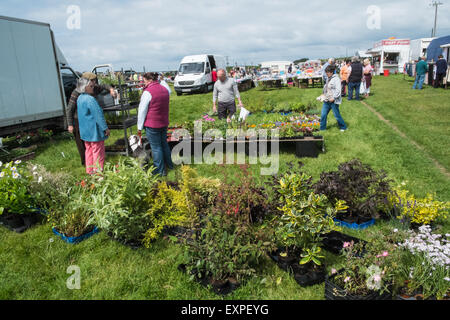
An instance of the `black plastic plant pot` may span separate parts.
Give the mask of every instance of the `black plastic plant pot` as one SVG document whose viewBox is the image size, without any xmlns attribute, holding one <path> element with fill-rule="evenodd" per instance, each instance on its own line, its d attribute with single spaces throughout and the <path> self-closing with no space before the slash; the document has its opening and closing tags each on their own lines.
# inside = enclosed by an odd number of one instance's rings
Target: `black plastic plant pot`
<svg viewBox="0 0 450 320">
<path fill-rule="evenodd" d="M 300 158 L 303 157 L 308 157 L 317 158 L 319 154 L 320 151 L 316 141 L 312 140 L 308 140 L 304 139 L 303 141 L 297 141 L 296 144 L 296 156 Z"/>
<path fill-rule="evenodd" d="M 344 244 L 344 242 L 352 242 L 352 240 L 355 244 L 358 243 L 363 242 L 364 244 L 368 243 L 366 241 L 358 238 L 353 237 L 337 231 L 332 231 L 322 236 L 324 237 L 322 241 L 323 247 L 326 250 L 332 253 L 336 254 L 340 254 Z"/>
<path fill-rule="evenodd" d="M 214 280 L 209 277 L 202 276 L 200 279 L 198 276 L 198 270 L 194 269 L 191 273 L 195 275 L 195 280 L 200 284 L 206 288 L 209 286 L 211 286 L 213 293 L 220 295 L 225 296 L 231 293 L 235 290 L 240 287 L 240 283 L 234 278 L 230 278 L 223 280 L 218 281 Z M 180 264 L 177 269 L 184 273 L 187 273 L 187 269 L 185 264 Z"/>
<path fill-rule="evenodd" d="M 21 214 L 13 213 L 6 213 L 0 216 L 0 222 L 8 229 L 17 233 L 21 233 L 25 231 L 31 227 L 43 221 L 44 216 L 39 213 L 34 212 L 32 213 Z"/>
<path fill-rule="evenodd" d="M 21 215 L 17 214 L 10 213 L 6 213 L 0 216 L 0 220 L 2 224 L 9 228 L 13 228 L 13 229 L 22 227 L 24 226 L 24 222 Z"/>
<path fill-rule="evenodd" d="M 366 295 L 356 295 L 348 294 L 345 289 L 341 287 L 334 282 L 336 274 L 331 276 L 327 276 L 325 280 L 325 299 L 328 300 L 392 300 L 392 294 L 388 292 L 381 293 L 377 291 L 373 291 Z"/>
<path fill-rule="evenodd" d="M 284 251 L 281 249 L 277 249 L 277 250 L 269 254 L 272 260 L 276 262 L 279 268 L 293 275 L 294 278 L 299 285 L 303 287 L 306 287 L 314 285 L 319 284 L 325 281 L 326 272 L 325 271 L 325 266 L 318 266 L 311 262 L 307 264 L 303 265 L 299 265 L 300 255 L 300 251 L 287 250 L 291 253 L 287 256 L 283 258 L 280 254 Z"/>
</svg>

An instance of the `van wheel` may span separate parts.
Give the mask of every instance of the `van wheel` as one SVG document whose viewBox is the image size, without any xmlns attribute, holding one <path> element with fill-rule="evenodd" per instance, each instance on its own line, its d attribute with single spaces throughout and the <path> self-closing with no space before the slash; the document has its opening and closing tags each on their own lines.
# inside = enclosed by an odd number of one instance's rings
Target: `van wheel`
<svg viewBox="0 0 450 320">
<path fill-rule="evenodd" d="M 205 84 L 203 91 L 203 93 L 208 93 L 208 84 Z"/>
</svg>

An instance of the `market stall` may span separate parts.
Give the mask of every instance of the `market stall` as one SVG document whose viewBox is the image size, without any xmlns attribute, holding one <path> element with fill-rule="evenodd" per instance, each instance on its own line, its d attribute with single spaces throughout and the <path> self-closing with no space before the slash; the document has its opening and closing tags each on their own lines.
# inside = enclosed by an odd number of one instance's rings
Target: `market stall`
<svg viewBox="0 0 450 320">
<path fill-rule="evenodd" d="M 368 50 L 366 53 L 371 55 L 373 59 L 375 74 L 387 74 L 387 72 L 392 73 L 403 73 L 404 65 L 409 61 L 410 53 L 410 39 L 388 39 L 386 40 L 382 40 L 374 44 L 373 48 Z"/>
</svg>

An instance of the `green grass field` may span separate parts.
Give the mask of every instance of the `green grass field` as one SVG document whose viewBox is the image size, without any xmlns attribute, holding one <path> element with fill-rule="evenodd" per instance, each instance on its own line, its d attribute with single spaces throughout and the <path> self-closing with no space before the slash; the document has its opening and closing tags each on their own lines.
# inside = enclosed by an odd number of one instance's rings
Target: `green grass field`
<svg viewBox="0 0 450 320">
<path fill-rule="evenodd" d="M 112 240 L 102 232 L 77 245 L 69 245 L 54 236 L 49 225 L 45 224 L 34 227 L 22 234 L 16 234 L 0 227 L 0 299 L 223 299 L 197 283 L 189 281 L 189 277 L 176 269 L 181 260 L 182 247 L 160 238 L 150 249 L 133 250 Z M 377 169 L 384 169 L 395 182 L 407 182 L 409 191 L 420 197 L 433 192 L 439 200 L 450 201 L 450 182 L 428 157 L 432 157 L 450 171 L 450 91 L 428 87 L 424 90 L 414 92 L 409 88 L 413 85 L 410 80 L 403 80 L 403 76 L 376 77 L 373 82 L 373 96 L 365 101 L 394 124 L 409 138 L 402 137 L 359 102 L 344 100 L 340 111 L 350 130 L 341 133 L 331 112 L 328 119 L 328 129 L 324 134 L 327 151 L 316 158 L 296 158 L 295 153 L 280 152 L 280 174 L 291 168 L 288 162 L 317 179 L 321 172 L 336 169 L 339 163 L 357 158 Z M 258 276 L 249 280 L 225 299 L 324 299 L 324 284 L 301 288 L 291 276 L 277 267 L 268 257 L 258 271 Z M 84 176 L 74 141 L 60 140 L 45 144 L 39 148 L 35 162 L 42 164 L 52 171 L 69 171 L 80 178 Z M 171 125 L 197 119 L 212 108 L 212 93 L 199 95 L 171 96 Z M 256 88 L 241 94 L 244 101 L 255 101 L 269 97 L 278 101 L 309 101 L 320 95 L 322 89 L 305 89 L 289 88 L 265 91 Z M 81 268 L 81 290 L 69 290 L 66 286 L 67 275 L 66 270 L 72 264 Z M 202 176 L 221 177 L 216 165 L 194 165 Z M 339 257 L 326 252 L 326 262 L 328 271 L 339 261 Z M 251 170 L 259 182 L 264 179 L 258 175 L 262 164 L 251 166 Z M 368 231 L 344 231 L 349 234 L 363 238 Z M 116 130 L 108 143 L 112 143 L 123 134 Z M 444 233 L 450 231 L 450 221 L 442 221 Z M 409 140 L 410 138 L 423 147 L 425 151 L 418 150 Z M 381 228 L 386 222 L 378 222 L 372 229 Z M 238 169 L 232 165 L 226 168 L 231 172 Z M 175 178 L 176 172 L 169 173 L 169 179 Z M 106 161 L 116 161 L 118 157 L 112 157 Z M 299 161 L 305 164 L 300 169 Z"/>
</svg>

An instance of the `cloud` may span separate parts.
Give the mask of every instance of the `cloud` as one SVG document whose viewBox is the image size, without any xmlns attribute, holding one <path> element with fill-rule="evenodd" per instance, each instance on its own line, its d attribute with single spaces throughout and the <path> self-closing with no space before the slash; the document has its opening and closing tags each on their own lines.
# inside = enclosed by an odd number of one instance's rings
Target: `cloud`
<svg viewBox="0 0 450 320">
<path fill-rule="evenodd" d="M 393 36 L 413 39 L 430 36 L 434 18 L 434 11 L 426 0 L 396 1 L 381 0 L 363 3 L 359 2 L 269 0 L 231 0 L 224 2 L 197 0 L 108 1 L 102 0 L 81 1 L 63 0 L 30 1 L 18 0 L 7 0 L 0 3 L 1 14 L 51 23 L 57 42 L 70 64 L 77 70 L 83 71 L 91 69 L 94 64 L 112 63 L 116 69 L 121 68 L 140 70 L 145 66 L 146 70 L 157 70 L 176 69 L 181 58 L 186 55 L 202 53 L 214 53 L 228 56 L 230 63 L 259 63 L 266 60 L 293 60 L 304 57 L 319 58 L 352 54 L 357 50 L 369 49 L 376 41 Z M 79 5 L 81 12 L 81 30 L 67 30 L 66 22 L 68 18 L 67 9 L 68 5 Z M 438 25 L 438 36 L 450 34 L 450 22 L 447 18 L 450 14 L 450 7 L 447 3 L 439 8 Z M 381 30 L 371 30 L 367 28 L 367 9 L 369 5 L 379 6 L 381 13 Z"/>
</svg>

